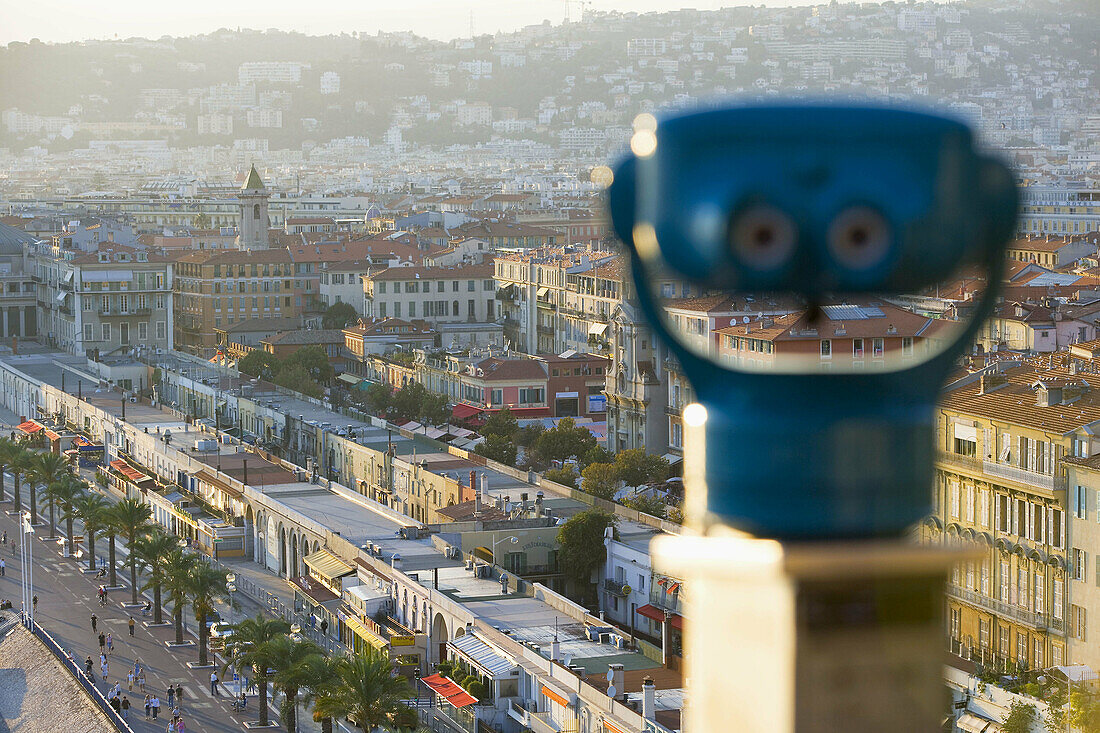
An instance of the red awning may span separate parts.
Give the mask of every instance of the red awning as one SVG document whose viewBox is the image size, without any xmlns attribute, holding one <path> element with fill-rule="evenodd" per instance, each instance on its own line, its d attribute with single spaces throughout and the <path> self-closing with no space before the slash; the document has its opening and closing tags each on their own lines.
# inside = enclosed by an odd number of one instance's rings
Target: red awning
<svg viewBox="0 0 1100 733">
<path fill-rule="evenodd" d="M 150 477 L 138 470 L 133 468 L 123 460 L 115 460 L 110 462 L 110 467 L 115 469 L 126 478 L 135 483 L 139 483 L 150 478 Z"/>
<path fill-rule="evenodd" d="M 482 412 L 482 408 L 477 407 L 470 405 L 459 403 L 452 408 L 452 414 L 455 418 L 462 419 L 468 419 Z"/>
<path fill-rule="evenodd" d="M 665 620 L 665 611 L 650 604 L 646 604 L 638 608 L 637 612 L 642 615 L 655 621 L 663 623 Z M 683 619 L 681 615 L 670 613 L 669 620 L 674 629 L 683 630 Z"/>
<path fill-rule="evenodd" d="M 33 421 L 27 421 L 18 425 L 17 429 L 27 434 L 33 434 L 43 429 L 43 426 Z"/>
<path fill-rule="evenodd" d="M 478 702 L 478 700 L 470 695 L 455 683 L 439 674 L 435 674 L 421 679 L 428 687 L 448 701 L 453 706 L 457 708 L 462 707 Z"/>
<path fill-rule="evenodd" d="M 57 433 L 49 429 L 44 429 L 44 435 L 51 441 L 60 440 L 61 436 Z"/>
</svg>

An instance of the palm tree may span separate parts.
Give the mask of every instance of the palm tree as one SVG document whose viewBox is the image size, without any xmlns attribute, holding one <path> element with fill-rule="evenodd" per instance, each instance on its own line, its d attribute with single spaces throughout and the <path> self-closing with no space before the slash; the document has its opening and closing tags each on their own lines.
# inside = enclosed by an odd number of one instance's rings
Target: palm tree
<svg viewBox="0 0 1100 733">
<path fill-rule="evenodd" d="M 190 591 L 192 570 L 197 561 L 196 556 L 184 553 L 182 549 L 177 546 L 166 557 L 164 563 L 164 588 L 167 592 L 169 600 L 173 605 L 173 619 L 175 626 L 175 644 L 183 644 L 183 611 L 187 603 Z"/>
<path fill-rule="evenodd" d="M 0 503 L 4 500 L 5 473 L 10 466 L 12 460 L 19 448 L 10 438 L 0 438 Z"/>
<path fill-rule="evenodd" d="M 48 451 L 36 455 L 31 471 L 29 485 L 30 490 L 31 520 L 32 524 L 38 524 L 36 486 L 40 484 L 44 490 L 57 481 L 64 475 L 69 473 L 69 464 L 63 456 Z M 50 533 L 52 537 L 55 528 L 54 521 L 55 503 L 46 497 L 45 501 L 49 508 L 50 524 Z"/>
<path fill-rule="evenodd" d="M 150 533 L 138 538 L 132 553 L 136 555 L 143 571 L 148 570 L 148 580 L 142 590 L 153 590 L 154 617 L 153 622 L 157 624 L 162 623 L 162 590 L 167 577 L 167 560 L 173 550 L 178 550 L 178 540 L 155 525 Z"/>
<path fill-rule="evenodd" d="M 315 700 L 314 710 L 323 717 L 336 718 L 347 718 L 358 727 L 365 731 L 370 731 L 377 727 L 393 728 L 395 718 L 405 706 L 400 702 L 411 695 L 409 684 L 403 677 L 395 677 L 389 660 L 372 649 L 365 653 L 359 653 L 339 661 L 336 671 L 336 683 L 333 689 Z"/>
<path fill-rule="evenodd" d="M 296 641 L 286 636 L 281 636 L 269 642 L 272 659 L 272 667 L 277 671 L 272 680 L 274 690 L 283 692 L 284 698 L 280 708 L 281 717 L 288 733 L 297 733 L 297 708 L 299 691 L 313 683 L 313 669 L 314 657 L 324 656 L 324 650 L 318 645 L 308 640 Z"/>
<path fill-rule="evenodd" d="M 34 463 L 34 453 L 16 445 L 16 450 L 9 463 L 9 467 L 13 475 L 14 483 L 13 488 L 14 508 L 17 512 L 22 510 L 21 493 L 21 480 L 27 475 Z"/>
<path fill-rule="evenodd" d="M 343 658 L 338 657 L 320 656 L 309 659 L 306 665 L 309 675 L 302 698 L 303 704 L 314 709 L 313 716 L 314 721 L 321 724 L 322 733 L 333 733 L 333 725 L 332 718 L 319 712 L 316 703 L 320 699 L 333 695 L 337 687 L 337 667 Z"/>
<path fill-rule="evenodd" d="M 75 517 L 79 516 L 76 510 L 76 503 L 85 492 L 85 484 L 79 477 L 70 474 L 64 477 L 57 485 L 57 502 L 61 511 L 61 518 L 66 524 L 66 537 L 69 557 L 73 555 L 74 551 L 73 540 L 73 521 Z"/>
<path fill-rule="evenodd" d="M 119 504 L 108 504 L 104 517 L 102 528 L 102 532 L 106 535 L 108 542 L 108 586 L 113 587 L 118 587 L 117 579 L 116 544 L 119 528 L 118 519 L 116 511 Z"/>
<path fill-rule="evenodd" d="M 289 624 L 281 620 L 268 620 L 258 613 L 255 618 L 245 620 L 233 626 L 226 640 L 224 651 L 227 661 L 223 669 L 223 674 L 231 665 L 240 668 L 251 668 L 255 676 L 254 680 L 259 690 L 259 726 L 266 726 L 268 722 L 267 704 L 268 694 L 267 684 L 268 680 L 267 672 L 273 660 L 270 642 L 278 637 L 285 636 L 290 630 Z"/>
<path fill-rule="evenodd" d="M 207 561 L 200 561 L 195 564 L 190 577 L 189 593 L 198 629 L 199 643 L 199 665 L 208 664 L 208 635 L 207 620 L 215 611 L 214 604 L 218 599 L 229 600 L 226 577 L 228 571 L 214 568 Z"/>
<path fill-rule="evenodd" d="M 129 552 L 127 562 L 129 569 L 131 588 L 131 604 L 138 604 L 138 593 L 137 574 L 138 556 L 137 547 L 139 539 L 149 533 L 152 527 L 150 520 L 152 515 L 151 508 L 137 499 L 128 498 L 119 502 L 113 507 L 112 512 L 116 529 L 125 538 Z"/>
<path fill-rule="evenodd" d="M 109 505 L 104 498 L 94 493 L 88 492 L 81 495 L 74 503 L 75 512 L 83 521 L 89 556 L 88 561 L 88 570 L 95 570 L 96 566 L 95 551 L 95 536 L 103 527 Z"/>
</svg>

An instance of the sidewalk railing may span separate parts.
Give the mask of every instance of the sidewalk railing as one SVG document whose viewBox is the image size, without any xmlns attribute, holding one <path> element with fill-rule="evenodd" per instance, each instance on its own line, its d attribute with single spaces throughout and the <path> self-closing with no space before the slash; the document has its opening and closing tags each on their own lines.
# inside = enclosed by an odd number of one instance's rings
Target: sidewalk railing
<svg viewBox="0 0 1100 733">
<path fill-rule="evenodd" d="M 104 696 L 70 655 L 40 626 L 35 622 L 24 618 L 23 623 L 62 663 L 91 697 L 96 704 L 108 718 L 114 727 L 122 733 L 133 733 L 132 729 L 122 717 L 110 704 Z"/>
</svg>

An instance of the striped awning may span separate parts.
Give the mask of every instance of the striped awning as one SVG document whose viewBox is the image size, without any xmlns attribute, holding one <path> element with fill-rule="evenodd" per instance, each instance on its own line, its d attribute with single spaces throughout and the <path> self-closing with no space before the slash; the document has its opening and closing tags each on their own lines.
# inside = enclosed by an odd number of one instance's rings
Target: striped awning
<svg viewBox="0 0 1100 733">
<path fill-rule="evenodd" d="M 358 637 L 377 650 L 385 650 L 388 644 L 386 640 L 371 631 L 357 619 L 347 614 L 343 619 L 344 624 L 355 633 Z"/>
<path fill-rule="evenodd" d="M 506 657 L 498 650 L 487 644 L 474 633 L 468 633 L 449 642 L 448 646 L 465 660 L 492 678 L 507 676 L 517 669 L 516 662 Z"/>
<path fill-rule="evenodd" d="M 330 582 L 338 578 L 356 572 L 352 566 L 344 562 L 327 550 L 319 549 L 303 557 L 304 562 L 311 570 Z"/>
<path fill-rule="evenodd" d="M 439 674 L 435 674 L 421 679 L 422 682 L 456 708 L 464 707 L 479 701 L 464 690 L 451 680 Z"/>
</svg>

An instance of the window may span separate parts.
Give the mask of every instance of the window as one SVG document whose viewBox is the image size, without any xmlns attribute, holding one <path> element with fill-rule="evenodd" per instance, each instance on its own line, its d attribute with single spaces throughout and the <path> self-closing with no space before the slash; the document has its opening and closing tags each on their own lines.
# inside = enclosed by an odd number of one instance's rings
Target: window
<svg viewBox="0 0 1100 733">
<path fill-rule="evenodd" d="M 873 358 L 882 358 L 884 351 L 884 338 L 873 338 Z"/>
<path fill-rule="evenodd" d="M 1034 611 L 1040 614 L 1045 612 L 1044 601 L 1044 575 L 1037 571 L 1034 575 L 1034 587 L 1033 591 Z"/>
<path fill-rule="evenodd" d="M 979 525 L 984 528 L 990 528 L 989 513 L 989 505 L 988 500 L 989 492 L 984 489 L 979 489 L 977 493 L 978 511 Z"/>
<path fill-rule="evenodd" d="M 965 520 L 969 523 L 973 524 L 975 520 L 975 495 L 974 497 L 975 491 L 974 486 L 968 485 L 965 487 L 966 499 L 966 507 Z"/>
<path fill-rule="evenodd" d="M 958 608 L 950 608 L 950 635 L 952 639 L 959 639 L 961 624 L 961 610 Z"/>
<path fill-rule="evenodd" d="M 164 340 L 166 336 L 166 321 L 157 321 L 156 324 L 156 338 L 159 340 Z"/>
<path fill-rule="evenodd" d="M 826 359 L 831 358 L 831 340 L 825 339 L 820 341 L 820 354 L 822 359 Z"/>
<path fill-rule="evenodd" d="M 902 338 L 902 350 L 903 356 L 907 357 L 911 357 L 913 354 L 913 338 L 907 336 Z"/>
<path fill-rule="evenodd" d="M 544 390 L 541 388 L 519 388 L 519 404 L 535 404 L 543 402 L 544 396 Z"/>
<path fill-rule="evenodd" d="M 1087 554 L 1079 548 L 1073 548 L 1071 556 L 1072 564 L 1072 576 L 1074 580 L 1084 581 L 1087 573 Z"/>
<path fill-rule="evenodd" d="M 1072 452 L 1074 457 L 1088 457 L 1088 438 L 1079 438 L 1075 437 L 1073 440 L 1073 445 Z"/>
<path fill-rule="evenodd" d="M 495 405 L 499 405 L 503 403 L 503 389 L 492 389 L 491 392 L 491 404 Z"/>
<path fill-rule="evenodd" d="M 987 559 L 982 561 L 980 568 L 980 591 L 983 596 L 990 596 L 990 561 Z"/>
<path fill-rule="evenodd" d="M 1018 662 L 1022 665 L 1027 665 L 1027 660 L 1028 640 L 1026 634 L 1017 631 L 1017 656 Z"/>
<path fill-rule="evenodd" d="M 860 359 L 864 358 L 864 340 L 861 338 L 853 338 L 853 358 Z"/>
<path fill-rule="evenodd" d="M 1053 607 L 1052 612 L 1055 619 L 1061 619 L 1063 616 L 1062 610 L 1064 581 L 1055 577 L 1053 584 Z"/>
<path fill-rule="evenodd" d="M 1026 608 L 1028 605 L 1029 591 L 1028 593 L 1029 579 L 1029 574 L 1027 568 L 1020 566 L 1017 570 L 1017 604 Z"/>
<path fill-rule="evenodd" d="M 111 323 L 102 323 L 101 326 L 101 340 L 106 342 L 111 340 Z"/>
<path fill-rule="evenodd" d="M 85 341 L 92 341 L 94 338 L 93 328 L 93 324 L 89 323 L 85 323 L 83 327 L 83 337 Z"/>
<path fill-rule="evenodd" d="M 148 323 L 143 321 L 138 323 L 138 336 L 139 340 L 144 341 L 148 339 Z"/>
<path fill-rule="evenodd" d="M 1000 583 L 999 600 L 1006 603 L 1010 600 L 1010 566 L 1007 560 L 1000 561 Z"/>
<path fill-rule="evenodd" d="M 1087 489 L 1083 486 L 1077 485 L 1074 490 L 1074 517 L 1082 520 L 1087 518 Z"/>
<path fill-rule="evenodd" d="M 1085 608 L 1071 604 L 1070 609 L 1071 632 L 1074 638 L 1084 641 L 1086 638 L 1086 617 Z"/>
<path fill-rule="evenodd" d="M 990 644 L 990 631 L 991 621 L 983 619 L 979 621 L 979 646 L 983 649 L 988 649 Z"/>
<path fill-rule="evenodd" d="M 1010 502 L 1010 498 L 1005 494 L 998 494 L 996 497 L 996 504 L 995 509 L 997 530 L 1004 532 L 1009 532 L 1011 523 Z"/>
<path fill-rule="evenodd" d="M 960 503 L 959 486 L 956 481 L 949 481 L 949 499 L 950 515 L 952 519 L 958 519 L 960 514 Z"/>
<path fill-rule="evenodd" d="M 1030 443 L 1028 438 L 1022 436 L 1019 438 L 1018 449 L 1018 464 L 1020 468 L 1028 469 L 1031 467 L 1029 459 L 1029 451 Z"/>
<path fill-rule="evenodd" d="M 472 292 L 474 292 L 476 289 L 475 281 L 471 280 L 467 281 L 467 291 Z"/>
<path fill-rule="evenodd" d="M 1063 514 L 1060 509 L 1050 509 L 1052 521 L 1051 522 L 1051 536 L 1048 542 L 1055 547 L 1059 548 L 1063 548 Z"/>
<path fill-rule="evenodd" d="M 1007 658 L 1009 652 L 1010 634 L 1009 627 L 1005 626 L 999 626 L 998 648 L 999 654 L 1003 657 Z"/>
</svg>

